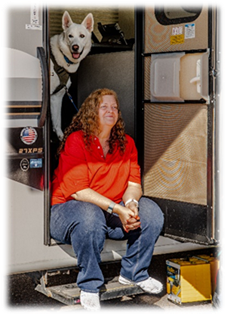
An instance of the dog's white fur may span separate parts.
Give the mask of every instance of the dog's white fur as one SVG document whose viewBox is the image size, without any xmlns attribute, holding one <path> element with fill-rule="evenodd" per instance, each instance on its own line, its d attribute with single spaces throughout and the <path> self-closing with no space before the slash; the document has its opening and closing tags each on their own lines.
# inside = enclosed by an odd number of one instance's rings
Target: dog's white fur
<svg viewBox="0 0 226 315">
<path fill-rule="evenodd" d="M 62 25 L 63 31 L 61 34 L 53 36 L 50 40 L 50 44 L 52 52 L 58 65 L 64 68 L 67 72 L 72 73 L 76 72 L 78 68 L 81 61 L 86 57 L 89 52 L 91 48 L 91 33 L 93 30 L 94 21 L 93 16 L 90 12 L 86 17 L 81 24 L 73 23 L 72 19 L 67 11 L 65 11 L 62 18 Z M 56 88 L 60 83 L 59 77 L 54 70 L 54 66 L 51 60 L 50 69 L 51 78 L 50 83 L 51 104 L 50 104 L 53 128 L 57 135 L 61 141 L 63 137 L 63 133 L 61 127 L 61 114 L 62 100 L 65 93 L 65 89 L 62 89 L 56 93 L 52 94 Z M 70 60 L 73 64 L 69 63 L 65 60 L 64 55 Z M 71 84 L 70 78 L 67 83 L 67 88 L 69 88 Z"/>
</svg>

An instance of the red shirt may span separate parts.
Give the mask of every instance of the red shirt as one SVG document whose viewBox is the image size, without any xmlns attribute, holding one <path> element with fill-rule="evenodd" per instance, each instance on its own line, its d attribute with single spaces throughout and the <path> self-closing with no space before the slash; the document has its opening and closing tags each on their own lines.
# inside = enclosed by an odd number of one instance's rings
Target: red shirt
<svg viewBox="0 0 226 315">
<path fill-rule="evenodd" d="M 128 185 L 128 181 L 129 181 L 141 184 L 140 173 L 140 168 L 137 162 L 137 150 L 135 146 L 134 141 L 130 136 L 126 135 L 127 142 L 125 151 L 123 155 L 120 155 L 119 148 L 115 148 L 112 154 L 107 154 L 105 158 L 98 138 L 96 136 L 89 150 L 85 147 L 82 131 L 76 131 L 69 135 L 66 141 L 64 149 L 60 154 L 58 166 L 55 171 L 52 183 L 52 205 L 65 202 L 73 199 L 70 195 L 86 188 L 90 188 L 119 204 L 122 199 L 122 197 Z"/>
</svg>

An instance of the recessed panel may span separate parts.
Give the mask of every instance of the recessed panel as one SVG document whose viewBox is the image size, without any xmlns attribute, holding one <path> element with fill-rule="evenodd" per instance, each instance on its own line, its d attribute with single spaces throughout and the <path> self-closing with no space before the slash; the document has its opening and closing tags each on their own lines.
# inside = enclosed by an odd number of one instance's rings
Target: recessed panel
<svg viewBox="0 0 226 315">
<path fill-rule="evenodd" d="M 151 197 L 173 200 L 203 205 L 207 205 L 207 122 L 207 106 L 195 104 L 145 104 L 145 119 L 144 172 L 144 194 Z"/>
</svg>

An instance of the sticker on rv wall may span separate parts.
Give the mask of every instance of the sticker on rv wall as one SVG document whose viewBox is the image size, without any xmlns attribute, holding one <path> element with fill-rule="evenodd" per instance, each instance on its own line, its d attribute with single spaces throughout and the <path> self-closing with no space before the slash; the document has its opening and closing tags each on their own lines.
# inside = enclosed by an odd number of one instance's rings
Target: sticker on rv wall
<svg viewBox="0 0 226 315">
<path fill-rule="evenodd" d="M 25 159 L 22 159 L 20 163 L 20 167 L 22 171 L 27 171 L 29 168 L 29 163 L 28 159 L 24 158 Z"/>
<path fill-rule="evenodd" d="M 25 144 L 30 145 L 34 143 L 37 139 L 37 134 L 36 130 L 32 127 L 26 127 L 24 128 L 23 128 L 20 134 L 21 141 Z"/>
<path fill-rule="evenodd" d="M 42 158 L 37 158 L 39 159 L 30 159 L 30 168 L 42 168 Z"/>
<path fill-rule="evenodd" d="M 180 34 L 182 35 L 178 35 L 170 36 L 170 45 L 181 44 L 185 43 L 184 42 L 184 34 Z"/>
<path fill-rule="evenodd" d="M 192 24 L 186 24 L 185 27 L 185 39 L 188 39 L 195 38 L 195 23 L 190 23 Z"/>
<path fill-rule="evenodd" d="M 30 24 L 26 24 L 25 27 L 28 30 L 42 30 L 42 25 L 39 24 L 39 18 L 40 8 L 36 5 L 35 4 L 31 6 L 30 11 Z"/>
<path fill-rule="evenodd" d="M 174 26 L 172 29 L 172 36 L 170 36 L 170 43 L 171 45 L 180 44 L 184 43 L 184 39 L 183 28 L 182 26 Z"/>
<path fill-rule="evenodd" d="M 183 33 L 183 27 L 181 26 L 176 26 L 178 27 L 173 27 L 172 30 L 172 34 L 173 36 L 178 35 L 184 34 Z"/>
</svg>

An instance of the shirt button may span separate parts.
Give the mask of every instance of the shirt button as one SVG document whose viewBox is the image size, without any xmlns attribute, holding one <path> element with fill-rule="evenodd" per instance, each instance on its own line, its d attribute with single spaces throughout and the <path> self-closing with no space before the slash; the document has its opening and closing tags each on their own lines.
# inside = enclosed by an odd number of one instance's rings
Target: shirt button
<svg viewBox="0 0 226 315">
<path fill-rule="evenodd" d="M 100 146 L 99 146 L 96 148 L 100 149 Z"/>
</svg>

